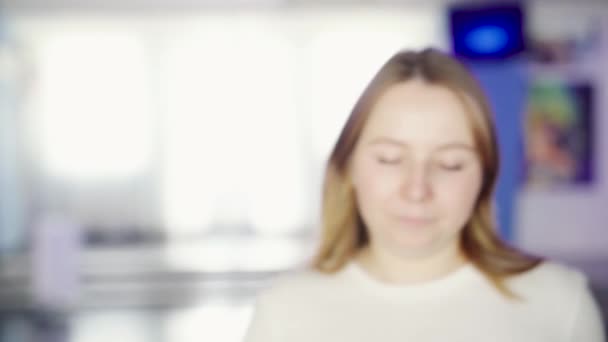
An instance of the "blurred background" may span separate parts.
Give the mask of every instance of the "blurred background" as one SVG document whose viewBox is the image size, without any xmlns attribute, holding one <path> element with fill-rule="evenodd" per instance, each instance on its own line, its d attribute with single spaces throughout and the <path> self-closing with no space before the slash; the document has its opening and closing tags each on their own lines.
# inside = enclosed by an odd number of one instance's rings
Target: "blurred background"
<svg viewBox="0 0 608 342">
<path fill-rule="evenodd" d="M 355 100 L 379 66 L 398 49 L 433 46 L 459 55 L 482 83 L 494 106 L 503 161 L 497 199 L 501 236 L 518 247 L 580 268 L 587 274 L 606 318 L 608 303 L 608 137 L 608 2 L 532 0 L 520 3 L 440 1 L 167 0 L 4 0 L 0 8 L 0 342 L 91 342 L 116 340 L 134 342 L 240 342 L 249 321 L 256 294 L 278 274 L 305 265 L 316 248 L 322 174 L 325 160 Z"/>
</svg>

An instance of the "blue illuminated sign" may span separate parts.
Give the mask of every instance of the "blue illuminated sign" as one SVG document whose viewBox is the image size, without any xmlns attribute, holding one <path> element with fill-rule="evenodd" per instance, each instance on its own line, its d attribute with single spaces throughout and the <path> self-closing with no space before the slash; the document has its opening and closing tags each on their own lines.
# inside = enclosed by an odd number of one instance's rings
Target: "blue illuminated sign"
<svg viewBox="0 0 608 342">
<path fill-rule="evenodd" d="M 457 6 L 450 8 L 449 16 L 453 47 L 453 51 L 456 55 L 470 59 L 501 59 L 513 56 L 523 51 L 525 47 L 524 40 L 524 19 L 522 9 L 516 5 L 504 5 L 500 6 L 485 7 Z"/>
</svg>

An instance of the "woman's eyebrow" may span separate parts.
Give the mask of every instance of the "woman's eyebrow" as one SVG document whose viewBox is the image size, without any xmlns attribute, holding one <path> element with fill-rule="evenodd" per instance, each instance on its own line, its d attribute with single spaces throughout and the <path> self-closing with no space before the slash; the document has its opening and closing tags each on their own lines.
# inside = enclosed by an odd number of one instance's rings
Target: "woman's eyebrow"
<svg viewBox="0 0 608 342">
<path fill-rule="evenodd" d="M 458 141 L 449 142 L 440 144 L 435 150 L 460 149 L 469 151 L 476 152 L 475 147 L 467 143 L 462 142 Z M 404 141 L 389 137 L 381 136 L 383 137 L 378 137 L 369 141 L 368 145 L 386 144 L 398 146 L 402 147 L 406 147 L 409 145 Z"/>
<path fill-rule="evenodd" d="M 470 151 L 473 152 L 477 151 L 474 146 L 471 145 L 466 143 L 460 142 L 448 142 L 450 143 L 446 143 L 442 144 L 435 149 L 438 150 L 459 149 Z"/>
<path fill-rule="evenodd" d="M 383 137 L 378 137 L 369 141 L 368 145 L 387 144 L 403 147 L 408 146 L 406 145 L 408 144 L 403 141 L 393 138 L 387 137 L 381 136 Z"/>
</svg>

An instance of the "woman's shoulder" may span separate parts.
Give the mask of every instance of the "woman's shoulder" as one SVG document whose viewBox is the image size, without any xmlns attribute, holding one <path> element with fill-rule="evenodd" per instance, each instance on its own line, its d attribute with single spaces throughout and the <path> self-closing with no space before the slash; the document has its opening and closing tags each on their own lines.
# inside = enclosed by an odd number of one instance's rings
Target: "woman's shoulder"
<svg viewBox="0 0 608 342">
<path fill-rule="evenodd" d="M 339 290 L 341 281 L 340 272 L 333 274 L 326 274 L 309 267 L 305 267 L 284 272 L 274 278 L 266 288 L 261 291 L 260 295 L 265 301 L 280 302 L 285 303 L 300 298 L 314 298 L 326 296 L 334 289 Z"/>
<path fill-rule="evenodd" d="M 566 284 L 570 284 L 580 282 L 585 279 L 584 273 L 578 269 L 568 265 L 553 261 L 547 260 L 542 262 L 534 268 L 522 274 L 518 277 L 524 280 L 540 282 L 547 281 L 553 282 L 557 281 Z"/>
<path fill-rule="evenodd" d="M 537 298 L 539 293 L 551 300 L 555 300 L 559 298 L 571 297 L 577 293 L 586 290 L 587 284 L 587 278 L 583 272 L 573 267 L 560 263 L 552 261 L 544 261 L 534 268 L 511 278 L 510 282 L 516 292 L 530 294 Z"/>
<path fill-rule="evenodd" d="M 581 271 L 575 268 L 554 262 L 544 262 L 535 268 L 516 277 L 513 281 L 515 293 L 525 301 L 516 303 L 526 303 L 531 304 L 524 307 L 530 309 L 537 322 L 544 322 L 543 326 L 549 331 L 559 329 L 561 336 L 571 336 L 570 341 L 604 341 L 600 311 L 594 298 L 587 276 Z"/>
</svg>

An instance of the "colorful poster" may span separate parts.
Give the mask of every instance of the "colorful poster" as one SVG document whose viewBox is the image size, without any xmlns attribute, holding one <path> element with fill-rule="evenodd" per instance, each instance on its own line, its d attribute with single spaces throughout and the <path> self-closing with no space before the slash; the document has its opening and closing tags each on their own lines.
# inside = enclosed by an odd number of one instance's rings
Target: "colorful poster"
<svg viewBox="0 0 608 342">
<path fill-rule="evenodd" d="M 592 104 L 593 94 L 591 84 L 574 84 L 561 80 L 537 80 L 531 84 L 525 118 L 525 148 L 524 183 L 526 187 L 541 187 L 552 188 L 571 185 L 585 185 L 593 182 L 593 121 Z"/>
</svg>

